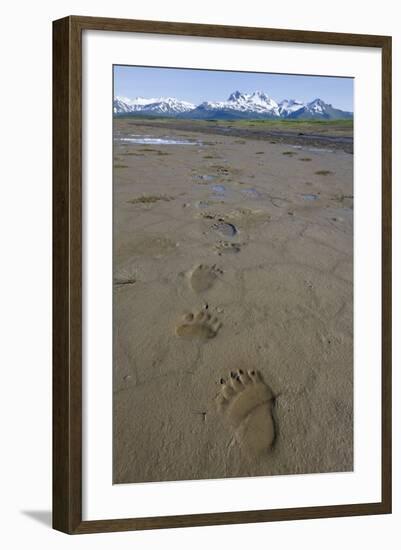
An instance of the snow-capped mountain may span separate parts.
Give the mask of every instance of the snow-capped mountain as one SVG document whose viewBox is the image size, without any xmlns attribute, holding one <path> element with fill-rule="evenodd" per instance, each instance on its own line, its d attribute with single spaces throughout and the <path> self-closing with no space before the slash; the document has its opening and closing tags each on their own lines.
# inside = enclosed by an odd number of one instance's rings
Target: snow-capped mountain
<svg viewBox="0 0 401 550">
<path fill-rule="evenodd" d="M 292 119 L 319 119 L 323 120 L 342 119 L 346 119 L 353 118 L 353 113 L 334 108 L 331 104 L 328 104 L 319 98 L 316 99 L 306 104 L 301 108 L 288 114 L 286 117 Z"/>
<path fill-rule="evenodd" d="M 305 103 L 294 99 L 289 99 L 291 100 L 284 99 L 279 103 L 278 108 L 280 116 L 285 117 L 286 117 L 290 114 L 294 113 L 305 106 Z"/>
<path fill-rule="evenodd" d="M 137 97 L 133 99 L 118 96 L 114 100 L 113 105 L 114 113 L 118 114 L 131 112 L 138 111 L 150 104 L 155 103 L 161 100 L 160 98 L 149 98 Z"/>
<path fill-rule="evenodd" d="M 114 114 L 137 113 L 154 115 L 173 116 L 190 111 L 195 109 L 195 105 L 189 102 L 183 101 L 173 98 L 152 98 L 148 99 L 140 97 L 130 100 L 131 99 L 117 97 L 114 101 Z"/>
<path fill-rule="evenodd" d="M 219 102 L 206 101 L 199 105 L 195 110 L 188 114 L 189 117 L 198 118 L 269 118 L 279 116 L 278 105 L 276 101 L 265 94 L 264 92 L 258 91 L 251 93 L 243 93 L 236 91 L 231 93 L 227 100 Z"/>
<path fill-rule="evenodd" d="M 183 118 L 212 119 L 236 119 L 240 118 L 251 119 L 334 119 L 353 118 L 353 113 L 337 109 L 318 98 L 306 103 L 293 99 L 286 99 L 278 103 L 261 90 L 250 93 L 243 93 L 235 90 L 225 101 L 205 101 L 197 106 L 189 102 L 171 98 L 146 98 L 138 97 L 134 99 L 116 97 L 114 101 L 114 114 L 119 115 L 133 115 L 166 116 Z"/>
<path fill-rule="evenodd" d="M 127 113 L 131 112 L 131 106 L 125 101 L 121 98 L 116 98 L 114 99 L 113 104 L 113 110 L 115 114 L 120 114 Z"/>
</svg>

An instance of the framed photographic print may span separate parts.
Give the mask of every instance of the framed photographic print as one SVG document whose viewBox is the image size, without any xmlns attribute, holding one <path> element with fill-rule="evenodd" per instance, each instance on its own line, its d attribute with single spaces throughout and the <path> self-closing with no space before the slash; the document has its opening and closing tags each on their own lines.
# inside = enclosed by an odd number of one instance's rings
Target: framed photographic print
<svg viewBox="0 0 401 550">
<path fill-rule="evenodd" d="M 69 534 L 391 513 L 391 37 L 98 18 L 72 16 L 54 22 L 53 62 L 54 300 L 53 435 L 53 527 Z"/>
</svg>

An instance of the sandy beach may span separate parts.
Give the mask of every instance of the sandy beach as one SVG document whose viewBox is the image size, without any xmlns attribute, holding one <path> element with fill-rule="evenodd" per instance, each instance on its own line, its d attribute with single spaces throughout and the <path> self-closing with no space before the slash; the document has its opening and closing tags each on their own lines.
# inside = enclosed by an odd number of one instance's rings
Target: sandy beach
<svg viewBox="0 0 401 550">
<path fill-rule="evenodd" d="M 113 188 L 114 241 L 113 268 L 114 334 L 113 396 L 114 448 L 113 481 L 120 483 L 352 471 L 353 467 L 353 159 L 349 142 L 306 137 L 303 131 L 291 135 L 243 133 L 213 128 L 116 118 L 114 122 L 114 165 Z"/>
</svg>

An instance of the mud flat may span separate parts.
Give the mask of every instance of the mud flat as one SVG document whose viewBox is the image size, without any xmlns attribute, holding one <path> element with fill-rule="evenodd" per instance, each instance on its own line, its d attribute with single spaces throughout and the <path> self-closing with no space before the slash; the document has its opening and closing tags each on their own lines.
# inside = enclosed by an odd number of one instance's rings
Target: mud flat
<svg viewBox="0 0 401 550">
<path fill-rule="evenodd" d="M 241 138 L 260 140 L 275 140 L 279 143 L 283 143 L 320 148 L 332 148 L 353 154 L 353 120 L 338 120 L 334 121 L 318 120 L 287 120 L 283 121 L 267 120 L 235 120 L 231 121 L 213 120 L 195 120 L 156 118 L 137 119 L 133 117 L 121 117 L 119 123 L 136 126 L 140 124 L 148 128 L 169 128 L 183 132 L 196 132 L 210 134 L 235 136 Z"/>
<path fill-rule="evenodd" d="M 346 471 L 353 469 L 353 236 L 353 156 L 340 147 L 298 136 L 295 144 L 291 138 L 237 134 L 241 128 L 220 132 L 224 125 L 212 129 L 184 120 L 185 128 L 173 122 L 139 121 L 121 118 L 115 120 L 114 159 L 114 287 L 114 382 L 114 483 L 118 483 Z"/>
</svg>

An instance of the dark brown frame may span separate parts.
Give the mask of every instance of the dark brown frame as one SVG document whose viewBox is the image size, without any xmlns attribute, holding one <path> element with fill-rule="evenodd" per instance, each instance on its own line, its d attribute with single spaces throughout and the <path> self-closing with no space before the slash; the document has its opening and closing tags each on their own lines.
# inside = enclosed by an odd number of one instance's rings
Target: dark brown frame
<svg viewBox="0 0 401 550">
<path fill-rule="evenodd" d="M 99 18 L 71 16 L 53 22 L 53 464 L 53 528 L 71 534 L 214 525 L 380 514 L 391 513 L 392 491 L 391 468 L 391 37 L 275 29 Z M 382 494 L 380 502 L 283 509 L 231 512 L 157 517 L 82 521 L 82 414 L 81 347 L 82 325 L 81 234 L 82 226 L 81 203 L 81 78 L 82 30 L 96 30 L 274 41 L 381 48 L 382 54 Z"/>
</svg>

